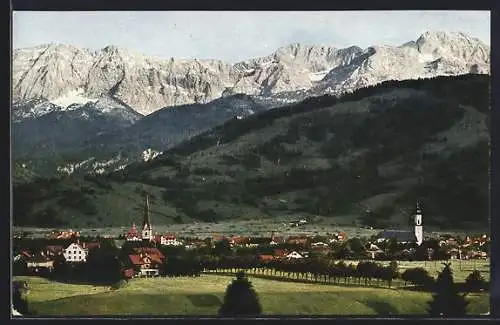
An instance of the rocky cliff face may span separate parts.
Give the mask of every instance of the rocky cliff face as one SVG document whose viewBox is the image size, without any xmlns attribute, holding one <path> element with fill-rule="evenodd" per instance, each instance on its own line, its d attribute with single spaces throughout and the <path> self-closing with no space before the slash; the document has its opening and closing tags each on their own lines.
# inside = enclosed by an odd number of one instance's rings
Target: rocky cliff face
<svg viewBox="0 0 500 325">
<path fill-rule="evenodd" d="M 36 47 L 15 50 L 13 54 L 13 89 L 14 101 L 19 105 L 32 100 L 47 101 L 65 108 L 72 103 L 94 102 L 104 98 L 132 108 L 140 114 L 146 115 L 165 107 L 196 103 L 206 103 L 225 95 L 239 93 L 262 96 L 279 96 L 286 93 L 303 92 L 312 95 L 349 91 L 391 79 L 397 80 L 469 73 L 490 73 L 490 48 L 479 40 L 461 33 L 426 32 L 417 39 L 396 47 L 390 46 L 373 46 L 364 50 L 355 46 L 343 49 L 325 46 L 312 46 L 293 44 L 279 49 L 271 55 L 234 64 L 213 60 L 183 60 L 148 57 L 116 46 L 110 46 L 98 51 L 82 49 L 69 45 L 43 45 Z"/>
</svg>

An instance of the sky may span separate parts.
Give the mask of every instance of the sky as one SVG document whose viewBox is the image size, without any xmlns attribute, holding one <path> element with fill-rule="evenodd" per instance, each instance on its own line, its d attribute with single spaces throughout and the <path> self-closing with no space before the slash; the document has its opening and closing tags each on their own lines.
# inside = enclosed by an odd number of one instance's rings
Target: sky
<svg viewBox="0 0 500 325">
<path fill-rule="evenodd" d="M 271 54 L 278 48 L 293 43 L 315 44 L 328 45 L 339 48 L 356 45 L 363 48 L 373 45 L 400 45 L 411 40 L 416 40 L 424 31 L 460 31 L 480 39 L 490 45 L 490 11 L 484 11 L 274 11 L 260 12 L 244 11 L 102 11 L 82 12 L 18 11 L 13 13 L 12 45 L 14 49 L 52 43 L 69 44 L 79 47 L 97 50 L 112 45 L 124 47 L 143 54 L 167 58 L 172 57 L 182 59 L 218 59 L 229 62 L 233 62 Z"/>
</svg>

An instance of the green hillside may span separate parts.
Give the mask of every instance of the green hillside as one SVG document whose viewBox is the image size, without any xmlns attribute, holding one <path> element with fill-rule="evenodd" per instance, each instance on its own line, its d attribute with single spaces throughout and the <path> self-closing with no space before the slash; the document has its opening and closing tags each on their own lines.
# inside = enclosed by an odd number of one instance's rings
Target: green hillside
<svg viewBox="0 0 500 325">
<path fill-rule="evenodd" d="M 14 189 L 14 219 L 17 226 L 120 226 L 130 224 L 140 213 L 144 189 L 152 194 L 153 219 L 159 224 L 196 220 L 213 221 L 241 218 L 270 218 L 287 215 L 345 216 L 374 227 L 407 225 L 417 198 L 422 199 L 427 224 L 447 228 L 487 226 L 489 211 L 489 75 L 465 75 L 456 77 L 441 77 L 425 80 L 391 81 L 346 95 L 339 99 L 329 96 L 308 99 L 301 103 L 255 115 L 242 120 L 234 120 L 183 143 L 151 162 L 136 164 L 110 175 L 68 177 L 58 180 L 38 180 L 28 184 L 17 184 Z"/>
</svg>

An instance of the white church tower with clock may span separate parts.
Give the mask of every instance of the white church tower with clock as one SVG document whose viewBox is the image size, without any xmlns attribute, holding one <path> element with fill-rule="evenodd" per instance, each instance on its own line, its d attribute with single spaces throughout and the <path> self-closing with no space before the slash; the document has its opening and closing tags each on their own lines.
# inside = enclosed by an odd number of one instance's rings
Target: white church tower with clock
<svg viewBox="0 0 500 325">
<path fill-rule="evenodd" d="M 422 217 L 422 213 L 418 202 L 417 200 L 416 214 L 414 220 L 414 227 L 415 227 L 414 231 L 417 245 L 420 246 L 423 242 L 423 234 Z"/>
</svg>

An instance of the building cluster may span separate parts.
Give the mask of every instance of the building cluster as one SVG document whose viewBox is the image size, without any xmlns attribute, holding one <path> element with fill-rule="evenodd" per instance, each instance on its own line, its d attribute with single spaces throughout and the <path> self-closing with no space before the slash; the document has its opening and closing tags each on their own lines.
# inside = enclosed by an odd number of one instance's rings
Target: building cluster
<svg viewBox="0 0 500 325">
<path fill-rule="evenodd" d="M 329 255 L 337 244 L 348 241 L 347 233 L 340 231 L 324 236 L 276 236 L 274 233 L 267 237 L 227 236 L 214 235 L 203 239 L 197 238 L 179 238 L 173 234 L 167 234 L 161 235 L 154 233 L 150 218 L 149 201 L 146 197 L 142 226 L 140 230 L 134 224 L 125 235 L 125 242 L 134 243 L 133 248 L 123 261 L 123 275 L 128 278 L 139 276 L 158 276 L 162 265 L 166 264 L 166 258 L 160 249 L 165 246 L 180 247 L 187 249 L 215 248 L 218 244 L 223 243 L 235 252 L 239 249 L 248 248 L 257 248 L 254 252 L 256 258 L 265 261 L 276 259 L 299 259 L 308 258 L 312 255 Z M 63 241 L 72 241 L 67 245 L 49 245 L 34 253 L 22 248 L 14 256 L 14 262 L 24 262 L 27 268 L 35 273 L 43 270 L 51 272 L 54 268 L 56 257 L 64 258 L 65 262 L 71 264 L 87 262 L 90 253 L 101 248 L 101 242 L 105 237 L 90 241 L 82 241 L 78 232 L 70 231 L 63 232 L 54 232 L 54 238 Z M 362 255 L 366 258 L 376 259 L 378 255 L 387 253 L 388 242 L 395 239 L 400 247 L 399 256 L 415 254 L 415 247 L 420 246 L 423 242 L 422 217 L 420 209 L 417 204 L 417 214 L 415 218 L 415 229 L 411 231 L 389 230 L 379 233 L 373 241 L 363 244 Z M 440 247 L 445 248 L 451 259 L 462 259 L 487 258 L 488 254 L 480 248 L 489 243 L 489 237 L 483 234 L 478 236 L 471 236 L 461 239 L 450 236 L 442 236 L 438 242 Z"/>
</svg>

